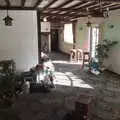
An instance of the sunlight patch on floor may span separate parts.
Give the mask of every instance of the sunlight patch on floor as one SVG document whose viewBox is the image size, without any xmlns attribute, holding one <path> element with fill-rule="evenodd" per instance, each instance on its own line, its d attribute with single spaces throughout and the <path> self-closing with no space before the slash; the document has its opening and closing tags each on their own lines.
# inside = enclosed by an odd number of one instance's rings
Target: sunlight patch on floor
<svg viewBox="0 0 120 120">
<path fill-rule="evenodd" d="M 81 62 L 78 62 L 72 61 L 73 62 L 69 61 L 62 61 L 58 60 L 54 60 L 51 62 L 55 63 L 68 64 L 81 64 Z"/>
<path fill-rule="evenodd" d="M 76 87 L 84 88 L 95 89 L 90 85 L 88 84 L 83 80 L 77 76 L 75 75 L 71 72 L 61 73 L 63 72 L 55 72 L 55 79 L 54 84 L 59 85 L 67 86 Z"/>
</svg>

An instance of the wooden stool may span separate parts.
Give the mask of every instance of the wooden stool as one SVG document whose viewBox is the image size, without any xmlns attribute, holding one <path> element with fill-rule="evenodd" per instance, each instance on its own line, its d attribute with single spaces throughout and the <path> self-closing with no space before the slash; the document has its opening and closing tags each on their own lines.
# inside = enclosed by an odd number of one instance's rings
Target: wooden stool
<svg viewBox="0 0 120 120">
<path fill-rule="evenodd" d="M 90 110 L 91 100 L 92 100 L 90 96 L 86 96 L 82 95 L 78 97 L 75 102 L 75 108 L 76 118 L 79 120 L 88 120 L 90 116 Z"/>
<path fill-rule="evenodd" d="M 82 67 L 84 67 L 85 63 L 89 64 L 90 60 L 90 53 L 86 51 L 84 51 L 83 54 L 83 62 Z"/>
<path fill-rule="evenodd" d="M 83 60 L 83 50 L 81 49 L 77 49 L 77 60 L 78 62 L 82 60 Z"/>
<path fill-rule="evenodd" d="M 70 61 L 77 61 L 77 50 L 75 49 L 71 49 L 70 52 Z"/>
</svg>

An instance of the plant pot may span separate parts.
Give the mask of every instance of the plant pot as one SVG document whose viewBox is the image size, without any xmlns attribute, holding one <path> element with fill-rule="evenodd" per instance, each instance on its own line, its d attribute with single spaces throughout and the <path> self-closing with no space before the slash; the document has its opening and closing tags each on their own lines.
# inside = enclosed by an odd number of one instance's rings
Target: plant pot
<svg viewBox="0 0 120 120">
<path fill-rule="evenodd" d="M 4 108 L 6 109 L 1 109 L 0 112 L 0 120 L 21 120 L 16 113 L 16 112 L 9 108 Z"/>
<path fill-rule="evenodd" d="M 8 97 L 4 96 L 0 101 L 0 109 L 9 108 L 11 107 L 15 100 L 15 96 L 13 95 L 12 97 Z"/>
</svg>

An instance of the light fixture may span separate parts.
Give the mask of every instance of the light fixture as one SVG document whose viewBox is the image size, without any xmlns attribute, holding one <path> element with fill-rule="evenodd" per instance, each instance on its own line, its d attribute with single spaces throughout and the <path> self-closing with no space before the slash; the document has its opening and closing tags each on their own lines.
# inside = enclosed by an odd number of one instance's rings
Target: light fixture
<svg viewBox="0 0 120 120">
<path fill-rule="evenodd" d="M 13 17 L 12 19 L 8 14 L 8 9 L 7 11 L 7 16 L 4 18 L 3 19 L 5 23 L 6 26 L 12 26 Z"/>
<path fill-rule="evenodd" d="M 105 10 L 103 14 L 104 18 L 108 18 L 109 16 L 109 8 L 106 8 L 106 12 Z"/>
<path fill-rule="evenodd" d="M 89 21 L 86 23 L 87 27 L 91 27 L 92 23 Z"/>
<path fill-rule="evenodd" d="M 109 8 L 107 6 L 106 10 L 104 10 L 102 4 L 102 0 L 98 0 L 100 12 L 102 14 L 104 18 L 108 18 L 109 16 Z"/>
<path fill-rule="evenodd" d="M 88 22 L 86 23 L 87 27 L 91 27 L 91 23 L 92 24 L 90 21 L 91 17 L 92 17 L 89 12 L 88 8 L 86 8 L 87 14 Z"/>
<path fill-rule="evenodd" d="M 45 16 L 43 19 L 44 22 L 47 22 L 47 18 Z"/>
</svg>

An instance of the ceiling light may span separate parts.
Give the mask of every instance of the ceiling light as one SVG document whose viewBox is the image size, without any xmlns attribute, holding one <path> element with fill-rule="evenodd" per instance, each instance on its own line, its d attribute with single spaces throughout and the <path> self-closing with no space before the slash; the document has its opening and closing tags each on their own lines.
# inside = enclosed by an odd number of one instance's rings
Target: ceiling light
<svg viewBox="0 0 120 120">
<path fill-rule="evenodd" d="M 43 19 L 44 22 L 47 22 L 47 18 L 45 16 Z"/>
<path fill-rule="evenodd" d="M 7 16 L 4 18 L 2 19 L 5 21 L 5 25 L 8 26 L 12 26 L 13 17 L 12 19 L 8 14 L 8 9 L 7 11 Z"/>
</svg>

